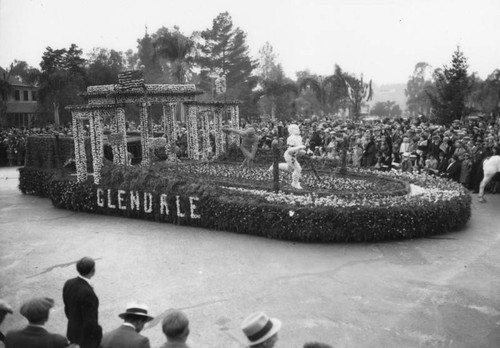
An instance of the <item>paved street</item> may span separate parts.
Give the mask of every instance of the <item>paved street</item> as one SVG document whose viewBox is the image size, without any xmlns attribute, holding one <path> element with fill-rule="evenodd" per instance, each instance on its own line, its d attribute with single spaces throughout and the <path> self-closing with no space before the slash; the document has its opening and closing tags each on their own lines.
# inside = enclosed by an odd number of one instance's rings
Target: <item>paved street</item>
<svg viewBox="0 0 500 348">
<path fill-rule="evenodd" d="M 0 295 L 16 308 L 15 315 L 7 317 L 0 331 L 23 327 L 27 323 L 18 311 L 20 304 L 31 296 L 50 296 L 57 301 L 48 324 L 49 330 L 64 334 L 66 326 L 61 293 L 65 280 L 76 275 L 75 261 L 84 256 L 97 258 L 97 273 L 93 279 L 100 302 L 100 321 L 105 332 L 121 324 L 118 315 L 129 301 L 136 300 L 148 304 L 153 315 L 158 315 L 170 308 L 182 308 L 191 320 L 191 333 L 188 343 L 192 348 L 242 347 L 241 321 L 249 313 L 260 309 L 283 321 L 277 347 L 300 347 L 307 341 L 320 341 L 339 347 L 500 347 L 500 195 L 487 195 L 488 204 L 479 204 L 474 196 L 472 218 L 465 229 L 455 233 L 424 239 L 368 244 L 301 244 L 215 231 L 115 217 L 78 213 L 54 208 L 48 199 L 22 195 L 17 188 L 17 171 L 13 168 L 0 168 Z M 164 341 L 160 324 L 143 331 L 155 348 Z"/>
</svg>

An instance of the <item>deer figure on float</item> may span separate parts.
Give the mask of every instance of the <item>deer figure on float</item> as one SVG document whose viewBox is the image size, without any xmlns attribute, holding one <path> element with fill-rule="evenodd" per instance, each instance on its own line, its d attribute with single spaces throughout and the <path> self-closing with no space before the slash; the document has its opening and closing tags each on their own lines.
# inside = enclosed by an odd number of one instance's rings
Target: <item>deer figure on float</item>
<svg viewBox="0 0 500 348">
<path fill-rule="evenodd" d="M 496 155 L 488 158 L 484 160 L 483 165 L 483 169 L 484 175 L 483 179 L 480 184 L 479 195 L 478 193 L 479 202 L 483 203 L 486 202 L 484 195 L 484 190 L 486 186 L 497 172 L 500 172 L 500 156 Z"/>
</svg>

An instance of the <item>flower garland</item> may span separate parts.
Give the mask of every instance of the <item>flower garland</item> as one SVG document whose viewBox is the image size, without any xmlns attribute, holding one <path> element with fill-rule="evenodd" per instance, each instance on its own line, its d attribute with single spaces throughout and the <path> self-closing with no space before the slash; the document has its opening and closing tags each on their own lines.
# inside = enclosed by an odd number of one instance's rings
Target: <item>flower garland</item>
<svg viewBox="0 0 500 348">
<path fill-rule="evenodd" d="M 85 149 L 85 144 L 83 134 L 84 134 L 83 127 L 83 120 L 78 116 L 79 112 L 72 111 L 72 116 L 73 132 L 74 142 L 75 156 L 77 176 L 77 181 L 80 183 L 86 181 L 87 177 L 87 161 Z"/>
<path fill-rule="evenodd" d="M 238 105 L 231 105 L 233 106 L 229 106 L 230 116 L 231 123 L 233 128 L 239 129 L 239 109 Z M 240 136 L 236 134 L 232 133 L 229 136 L 230 142 L 231 144 L 235 144 L 239 146 L 240 142 Z"/>
<path fill-rule="evenodd" d="M 214 110 L 214 116 L 215 138 L 215 157 L 219 157 L 226 149 L 226 137 L 223 131 L 222 132 L 223 124 L 223 108 L 219 107 L 215 107 Z"/>
<path fill-rule="evenodd" d="M 198 160 L 200 156 L 199 151 L 198 127 L 197 120 L 198 108 L 196 105 L 188 104 L 187 110 L 188 114 L 187 124 L 188 158 Z"/>
<path fill-rule="evenodd" d="M 149 149 L 149 134 L 148 113 L 148 109 L 149 103 L 143 102 L 140 109 L 140 115 L 141 137 L 141 149 L 142 157 L 141 166 L 147 166 L 150 164 Z"/>
<path fill-rule="evenodd" d="M 99 185 L 101 177 L 101 169 L 103 165 L 103 134 L 102 132 L 103 128 L 102 123 L 102 119 L 99 111 L 94 111 L 89 119 L 90 125 L 90 130 L 92 151 L 93 161 L 94 183 Z"/>
<path fill-rule="evenodd" d="M 201 114 L 201 135 L 202 147 L 201 160 L 205 160 L 209 158 L 212 151 L 211 147 L 210 138 L 210 133 L 209 114 L 209 110 L 204 110 Z"/>
<path fill-rule="evenodd" d="M 128 154 L 126 136 L 126 126 L 125 109 L 122 107 L 118 107 L 116 110 L 116 122 L 117 134 L 121 134 L 121 142 L 117 146 L 117 158 L 118 158 L 116 163 L 123 165 L 128 165 Z"/>
<path fill-rule="evenodd" d="M 191 93 L 196 92 L 196 86 L 193 84 L 146 84 L 146 89 L 148 93 L 157 93 L 174 94 Z M 93 86 L 87 86 L 87 95 L 106 95 L 115 92 L 119 91 L 119 85 L 97 85 Z M 144 90 L 141 86 L 136 88 L 130 88 L 133 90 L 137 90 L 143 94 Z M 122 92 L 125 94 L 127 92 Z"/>
<path fill-rule="evenodd" d="M 178 126 L 175 118 L 176 104 L 172 103 L 165 104 L 164 102 L 163 107 L 163 113 L 164 133 L 167 137 L 167 141 L 165 147 L 166 152 L 167 156 L 167 161 L 174 162 L 178 160 L 175 150 L 178 134 Z"/>
</svg>

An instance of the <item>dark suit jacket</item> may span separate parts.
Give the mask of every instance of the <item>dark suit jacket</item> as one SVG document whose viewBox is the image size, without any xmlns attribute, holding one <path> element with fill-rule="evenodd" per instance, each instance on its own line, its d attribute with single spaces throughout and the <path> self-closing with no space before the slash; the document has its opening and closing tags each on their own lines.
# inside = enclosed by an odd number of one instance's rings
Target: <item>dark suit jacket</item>
<svg viewBox="0 0 500 348">
<path fill-rule="evenodd" d="M 101 348 L 150 348 L 150 344 L 148 338 L 141 335 L 135 331 L 135 329 L 129 326 L 122 326 L 108 333 L 104 334 L 103 338 L 101 342 Z"/>
<path fill-rule="evenodd" d="M 6 348 L 61 348 L 70 346 L 67 338 L 61 335 L 50 333 L 46 330 L 44 328 L 32 326 L 28 326 L 21 330 L 7 332 L 5 343 Z"/>
<path fill-rule="evenodd" d="M 446 173 L 446 177 L 458 182 L 460 178 L 461 168 L 461 162 L 457 161 L 456 161 L 450 165 L 449 166 L 446 170 L 445 175 Z"/>
<path fill-rule="evenodd" d="M 102 335 L 102 329 L 98 323 L 98 311 L 99 301 L 91 286 L 83 279 L 77 277 L 66 282 L 63 288 L 63 299 L 65 306 L 65 312 L 68 319 L 67 334 L 68 339 L 73 343 L 79 344 L 81 348 L 98 348 Z"/>
</svg>

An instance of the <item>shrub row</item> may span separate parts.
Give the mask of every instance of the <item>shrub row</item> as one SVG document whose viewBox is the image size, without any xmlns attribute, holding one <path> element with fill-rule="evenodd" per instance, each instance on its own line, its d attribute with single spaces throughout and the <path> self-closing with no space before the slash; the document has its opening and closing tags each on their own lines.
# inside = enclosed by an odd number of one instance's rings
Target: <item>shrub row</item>
<svg viewBox="0 0 500 348">
<path fill-rule="evenodd" d="M 470 218 L 471 198 L 466 194 L 455 195 L 451 198 L 427 204 L 410 200 L 405 204 L 388 208 L 384 206 L 349 207 L 299 206 L 271 203 L 261 196 L 227 189 L 205 180 L 192 179 L 173 174 L 167 178 L 156 174 L 153 168 L 137 168 L 114 166 L 104 169 L 102 185 L 97 186 L 89 182 L 80 184 L 73 180 L 62 177 L 52 170 L 25 167 L 20 169 L 20 191 L 50 198 L 56 207 L 73 210 L 194 226 L 279 239 L 306 242 L 366 242 L 421 237 L 445 233 L 462 228 Z M 133 197 L 140 200 L 139 207 L 133 205 Z"/>
</svg>

